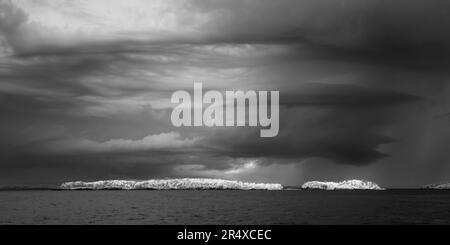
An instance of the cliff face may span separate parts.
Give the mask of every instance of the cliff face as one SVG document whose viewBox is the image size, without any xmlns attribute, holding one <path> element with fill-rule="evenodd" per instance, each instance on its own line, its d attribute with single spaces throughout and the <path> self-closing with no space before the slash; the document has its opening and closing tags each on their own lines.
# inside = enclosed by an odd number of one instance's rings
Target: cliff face
<svg viewBox="0 0 450 245">
<path fill-rule="evenodd" d="M 383 188 L 381 188 L 375 183 L 369 181 L 355 180 L 344 180 L 346 181 L 338 182 L 331 182 L 311 181 L 307 182 L 302 185 L 303 190 L 304 189 L 312 189 L 333 190 L 383 190 Z"/>
<path fill-rule="evenodd" d="M 182 179 L 155 179 L 142 181 L 122 180 L 104 180 L 92 182 L 74 181 L 76 182 L 67 182 L 60 185 L 59 189 L 70 190 L 94 190 L 117 189 L 123 190 L 146 189 L 164 190 L 179 189 L 219 189 L 242 190 L 282 190 L 283 186 L 280 184 L 252 183 L 238 181 L 217 179 L 189 178 L 184 178 Z"/>
</svg>

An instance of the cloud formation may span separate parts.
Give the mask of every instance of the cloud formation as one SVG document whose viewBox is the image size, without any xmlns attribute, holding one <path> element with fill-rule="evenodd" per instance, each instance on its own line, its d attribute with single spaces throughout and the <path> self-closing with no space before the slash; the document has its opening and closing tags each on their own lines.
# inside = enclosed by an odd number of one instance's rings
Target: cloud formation
<svg viewBox="0 0 450 245">
<path fill-rule="evenodd" d="M 117 153 L 128 152 L 149 151 L 153 150 L 162 151 L 169 151 L 177 149 L 186 149 L 192 147 L 198 139 L 193 138 L 191 139 L 182 139 L 179 133 L 175 132 L 170 132 L 152 135 L 149 135 L 141 139 L 136 140 L 124 139 L 113 139 L 103 142 L 99 142 L 87 139 L 73 139 L 56 141 L 52 141 L 45 145 L 43 145 L 43 151 L 47 150 L 47 153 L 68 154 L 103 153 Z"/>
<path fill-rule="evenodd" d="M 450 177 L 450 171 L 442 171 L 438 177 L 436 169 L 443 169 L 449 156 L 441 146 L 450 136 L 444 118 L 435 116 L 449 113 L 448 76 L 450 34 L 446 31 L 450 26 L 450 4 L 446 1 L 360 1 L 356 0 L 322 1 L 277 1 L 257 0 L 224 2 L 219 0 L 155 1 L 50 1 L 0 0 L 0 112 L 5 115 L 0 121 L 1 171 L 9 181 L 22 181 L 27 172 L 36 182 L 43 179 L 60 180 L 69 176 L 92 178 L 110 176 L 130 177 L 203 176 L 210 175 L 255 178 L 252 173 L 266 176 L 288 176 L 286 180 L 270 179 L 263 180 L 294 184 L 302 181 L 291 174 L 293 166 L 302 166 L 313 160 L 325 174 L 328 169 L 351 170 L 358 168 L 364 176 L 392 171 L 399 172 L 414 164 L 417 168 L 417 182 Z M 193 82 L 203 82 L 204 89 L 280 90 L 280 133 L 275 139 L 261 139 L 253 128 L 174 128 L 170 122 L 170 95 L 177 89 L 191 90 Z M 400 183 L 393 174 L 383 174 L 376 182 Z M 420 149 L 422 144 L 435 150 L 431 153 L 407 149 Z M 275 173 L 278 167 L 283 174 Z"/>
</svg>

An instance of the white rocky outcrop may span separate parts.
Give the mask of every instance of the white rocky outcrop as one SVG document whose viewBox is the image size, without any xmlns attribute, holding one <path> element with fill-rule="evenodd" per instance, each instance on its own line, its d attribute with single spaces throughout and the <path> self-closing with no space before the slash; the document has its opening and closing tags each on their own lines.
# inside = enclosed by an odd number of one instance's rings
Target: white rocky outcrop
<svg viewBox="0 0 450 245">
<path fill-rule="evenodd" d="M 432 184 L 424 186 L 423 188 L 428 189 L 450 189 L 450 183 L 446 183 L 444 184 Z"/>
<path fill-rule="evenodd" d="M 302 185 L 302 189 L 311 189 L 332 190 L 383 190 L 383 188 L 381 188 L 375 183 L 369 181 L 357 180 L 344 180 L 346 181 L 338 182 L 331 182 L 311 181 L 307 182 Z"/>
<path fill-rule="evenodd" d="M 181 179 L 154 179 L 141 181 L 127 180 L 103 180 L 92 182 L 74 181 L 76 182 L 66 182 L 60 185 L 59 189 L 68 190 L 102 190 L 115 189 L 126 190 L 147 189 L 162 190 L 185 189 L 219 189 L 242 190 L 282 190 L 283 188 L 282 184 L 270 183 L 253 183 L 230 180 L 201 178 L 183 178 Z"/>
</svg>

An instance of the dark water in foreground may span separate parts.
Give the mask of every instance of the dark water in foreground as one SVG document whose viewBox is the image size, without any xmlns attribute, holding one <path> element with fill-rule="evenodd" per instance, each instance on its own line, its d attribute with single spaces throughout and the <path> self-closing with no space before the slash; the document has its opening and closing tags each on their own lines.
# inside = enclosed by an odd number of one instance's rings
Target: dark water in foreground
<svg viewBox="0 0 450 245">
<path fill-rule="evenodd" d="M 51 191 L 0 191 L 0 224 L 450 224 L 450 191 L 416 190 L 360 191 L 184 191 Z"/>
</svg>

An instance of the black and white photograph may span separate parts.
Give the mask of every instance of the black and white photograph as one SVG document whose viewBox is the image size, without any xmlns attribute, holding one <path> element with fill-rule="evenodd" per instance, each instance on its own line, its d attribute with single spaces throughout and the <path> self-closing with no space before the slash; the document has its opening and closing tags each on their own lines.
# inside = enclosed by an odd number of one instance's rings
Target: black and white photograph
<svg viewBox="0 0 450 245">
<path fill-rule="evenodd" d="M 450 2 L 441 0 L 146 0 L 0 0 L 0 225 L 181 225 L 178 240 L 197 239 L 207 241 L 215 238 L 271 240 L 277 235 L 270 227 L 280 225 L 450 225 Z M 250 225 L 257 230 L 229 230 L 224 234 L 190 233 L 188 228 L 195 225 L 240 226 Z"/>
</svg>

